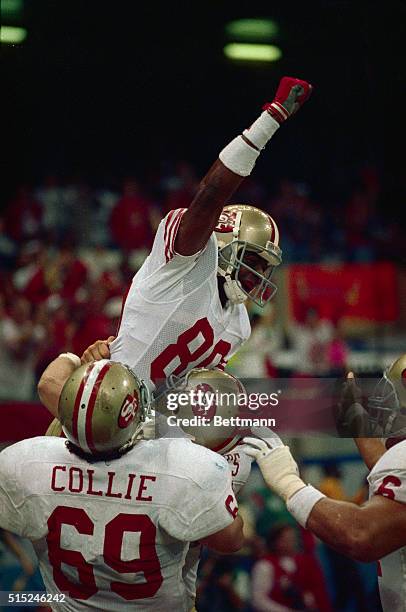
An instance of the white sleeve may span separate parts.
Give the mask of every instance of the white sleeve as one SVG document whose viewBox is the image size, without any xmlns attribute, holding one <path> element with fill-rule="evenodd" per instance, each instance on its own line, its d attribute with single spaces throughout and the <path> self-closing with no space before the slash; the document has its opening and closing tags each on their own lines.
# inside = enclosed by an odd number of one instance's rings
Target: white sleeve
<svg viewBox="0 0 406 612">
<path fill-rule="evenodd" d="M 237 495 L 246 483 L 250 474 L 253 458 L 248 456 L 243 452 L 239 450 L 239 446 L 238 445 L 223 456 L 227 460 L 232 478 L 232 487 L 235 494 Z"/>
<path fill-rule="evenodd" d="M 193 542 L 209 536 L 223 529 L 232 523 L 238 511 L 238 506 L 231 485 L 231 478 L 227 463 L 221 456 L 216 456 L 215 453 L 210 453 L 214 458 L 208 460 L 205 466 L 204 474 L 199 483 L 187 478 L 183 487 L 179 491 L 173 507 L 166 512 L 161 514 L 160 525 L 172 536 L 179 540 Z"/>
<path fill-rule="evenodd" d="M 151 267 L 156 269 L 175 260 L 180 265 L 184 265 L 191 261 L 195 261 L 201 251 L 188 256 L 178 254 L 175 250 L 175 242 L 178 230 L 183 216 L 187 209 L 183 208 L 171 210 L 160 223 L 155 236 L 153 246 L 149 258 Z"/>
<path fill-rule="evenodd" d="M 16 476 L 16 465 L 18 461 L 18 456 L 14 451 L 14 445 L 0 452 L 0 527 L 11 532 L 21 536 L 24 535 L 24 519 L 22 510 L 23 506 L 23 497 L 19 489 Z"/>
<path fill-rule="evenodd" d="M 375 495 L 381 495 L 402 503 L 406 503 L 406 441 L 403 441 L 385 452 L 375 465 L 369 474 L 368 479 L 370 490 L 370 496 Z"/>
</svg>

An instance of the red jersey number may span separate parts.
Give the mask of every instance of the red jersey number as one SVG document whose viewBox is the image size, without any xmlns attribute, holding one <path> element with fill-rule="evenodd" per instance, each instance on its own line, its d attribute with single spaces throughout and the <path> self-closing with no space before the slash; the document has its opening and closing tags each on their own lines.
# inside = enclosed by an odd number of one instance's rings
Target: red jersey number
<svg viewBox="0 0 406 612">
<path fill-rule="evenodd" d="M 401 480 L 397 477 L 393 475 L 387 475 L 383 480 L 376 492 L 377 495 L 381 495 L 386 497 L 392 500 L 395 500 L 395 492 L 392 487 L 401 487 Z"/>
<path fill-rule="evenodd" d="M 220 339 L 213 347 L 214 339 L 214 332 L 207 318 L 201 318 L 191 328 L 180 334 L 176 342 L 169 345 L 155 359 L 151 365 L 151 380 L 155 383 L 164 381 L 171 374 L 179 376 L 185 372 L 190 364 L 197 361 L 204 356 L 207 351 L 212 348 L 211 353 L 194 367 L 208 367 L 213 363 L 216 357 L 220 356 L 219 366 L 225 365 L 225 358 L 231 348 L 231 343 Z M 199 337 L 199 343 L 196 347 L 197 341 Z M 193 343 L 193 349 L 189 348 Z"/>
<path fill-rule="evenodd" d="M 147 515 L 129 514 L 120 513 L 106 525 L 104 535 L 104 543 L 103 556 L 105 564 L 120 574 L 142 572 L 146 581 L 138 584 L 115 581 L 110 584 L 111 590 L 126 600 L 132 600 L 153 597 L 159 589 L 163 581 L 155 546 L 156 528 Z M 48 521 L 48 534 L 47 538 L 49 559 L 53 569 L 53 575 L 55 583 L 60 590 L 68 592 L 71 597 L 78 599 L 85 600 L 97 593 L 98 589 L 95 579 L 93 566 L 86 561 L 81 552 L 61 548 L 61 531 L 64 524 L 72 525 L 78 533 L 86 535 L 93 535 L 94 525 L 91 519 L 83 509 L 59 506 L 52 513 Z M 121 560 L 121 552 L 124 532 L 140 532 L 139 558 L 127 561 Z M 65 576 L 62 570 L 62 563 L 75 567 L 77 571 L 79 582 L 74 582 Z"/>
</svg>

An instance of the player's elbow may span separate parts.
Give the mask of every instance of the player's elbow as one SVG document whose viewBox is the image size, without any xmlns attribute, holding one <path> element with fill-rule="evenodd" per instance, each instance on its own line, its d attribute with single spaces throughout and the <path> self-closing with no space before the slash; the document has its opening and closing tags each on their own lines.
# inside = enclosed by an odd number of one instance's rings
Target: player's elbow
<svg viewBox="0 0 406 612">
<path fill-rule="evenodd" d="M 37 389 L 38 395 L 42 404 L 54 415 L 52 416 L 57 416 L 58 409 L 58 405 L 60 390 L 60 386 L 58 383 L 58 381 L 51 376 L 43 374 L 40 379 L 37 385 Z"/>
<path fill-rule="evenodd" d="M 354 525 L 348 530 L 348 534 L 343 553 L 356 561 L 368 563 L 379 560 L 380 555 L 376 549 L 373 536 L 367 526 Z"/>
<path fill-rule="evenodd" d="M 225 554 L 237 552 L 241 549 L 244 543 L 243 522 L 240 516 L 237 516 L 233 523 L 224 529 L 208 537 L 201 543 L 206 545 L 211 549 L 219 553 L 225 553 Z"/>
</svg>

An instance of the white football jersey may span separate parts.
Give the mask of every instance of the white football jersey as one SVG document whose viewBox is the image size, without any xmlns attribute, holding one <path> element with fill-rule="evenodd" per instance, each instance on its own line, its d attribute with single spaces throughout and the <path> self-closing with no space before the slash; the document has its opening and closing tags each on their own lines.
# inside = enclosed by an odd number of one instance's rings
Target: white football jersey
<svg viewBox="0 0 406 612">
<path fill-rule="evenodd" d="M 32 541 L 39 559 L 40 568 L 48 594 L 69 593 L 66 602 L 53 608 L 65 611 L 95 610 L 99 611 L 150 610 L 189 610 L 189 602 L 182 576 L 182 570 L 189 544 L 231 525 L 237 510 L 227 462 L 220 456 L 185 439 L 168 439 L 141 441 L 123 457 L 107 462 L 89 463 L 68 452 L 63 438 L 39 437 L 20 442 L 0 452 L 0 526 Z"/>
<path fill-rule="evenodd" d="M 235 494 L 237 495 L 248 479 L 251 470 L 251 466 L 254 459 L 238 449 L 238 445 L 222 456 L 227 460 L 232 479 L 232 487 Z M 186 557 L 183 569 L 183 578 L 188 595 L 190 599 L 190 607 L 193 608 L 196 595 L 196 586 L 198 567 L 200 561 L 201 547 L 198 543 L 194 543 L 190 547 Z"/>
<path fill-rule="evenodd" d="M 406 441 L 402 441 L 391 448 L 378 460 L 368 477 L 370 497 L 377 494 L 385 496 L 398 502 L 406 504 Z M 406 545 L 383 558 L 379 564 L 378 580 L 382 607 L 385 612 L 406 612 Z"/>
<path fill-rule="evenodd" d="M 219 368 L 223 369 L 228 359 L 250 335 L 250 325 L 247 310 L 243 304 L 230 305 L 224 310 L 219 297 L 217 278 L 218 254 L 216 235 L 213 233 L 204 249 L 195 255 L 183 256 L 176 253 L 174 249 L 176 234 L 185 209 L 178 209 L 169 212 L 159 225 L 151 252 L 134 277 L 125 301 L 118 336 L 110 345 L 111 359 L 126 364 L 152 388 L 158 381 L 163 382 L 171 373 L 180 376 L 195 367 Z"/>
</svg>

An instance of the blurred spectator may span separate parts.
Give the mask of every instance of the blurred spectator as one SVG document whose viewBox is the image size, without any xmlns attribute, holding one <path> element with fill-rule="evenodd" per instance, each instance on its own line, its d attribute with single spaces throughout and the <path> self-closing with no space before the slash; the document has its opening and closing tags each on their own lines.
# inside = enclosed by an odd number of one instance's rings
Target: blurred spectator
<svg viewBox="0 0 406 612">
<path fill-rule="evenodd" d="M 297 537 L 296 529 L 289 525 L 284 524 L 271 528 L 267 537 L 267 554 L 254 565 L 252 572 L 252 593 L 253 609 L 257 612 L 300 610 L 316 612 L 328 612 L 331 608 L 325 593 L 314 592 L 314 588 L 320 580 L 321 576 L 320 569 L 316 560 L 311 554 L 298 552 Z"/>
<path fill-rule="evenodd" d="M 251 327 L 252 329 L 249 341 L 241 347 L 237 353 L 232 357 L 228 363 L 228 370 L 238 377 L 245 378 L 262 378 L 275 377 L 277 373 L 276 368 L 273 363 L 273 356 L 282 348 L 284 340 L 284 332 L 280 319 L 277 315 L 274 303 L 268 303 L 260 313 L 260 307 L 248 305 L 250 314 Z"/>
<path fill-rule="evenodd" d="M 79 290 L 84 286 L 87 276 L 87 267 L 77 256 L 73 247 L 69 244 L 65 244 L 38 267 L 30 280 L 27 284 L 24 290 L 24 294 L 31 303 L 39 303 L 46 300 L 52 295 L 57 295 L 71 303 L 76 301 L 80 301 Z"/>
<path fill-rule="evenodd" d="M 309 308 L 306 314 L 305 320 L 303 324 L 291 324 L 288 330 L 293 346 L 296 351 L 297 369 L 297 374 L 301 374 L 317 376 L 327 374 L 329 367 L 327 352 L 327 348 L 333 337 L 333 327 L 331 322 L 320 318 L 316 308 Z"/>
<path fill-rule="evenodd" d="M 10 268 L 13 266 L 14 260 L 17 250 L 15 242 L 6 234 L 6 230 L 4 218 L 0 215 L 0 270 Z"/>
<path fill-rule="evenodd" d="M 153 203 L 141 190 L 138 181 L 132 178 L 125 181 L 123 187 L 123 193 L 121 198 L 117 202 L 111 213 L 110 226 L 113 239 L 116 245 L 126 253 L 130 251 L 145 248 L 150 248 L 153 236 L 152 231 L 152 227 L 150 215 L 154 207 Z"/>
<path fill-rule="evenodd" d="M 16 197 L 7 204 L 4 219 L 5 220 L 6 232 L 13 240 L 20 242 L 38 237 L 40 230 L 42 215 L 41 205 L 34 198 L 29 188 L 22 184 L 17 190 Z"/>
<path fill-rule="evenodd" d="M 349 351 L 348 346 L 339 327 L 339 325 L 334 331 L 331 339 L 326 348 L 326 355 L 328 375 L 332 377 L 341 377 L 346 372 Z"/>
<path fill-rule="evenodd" d="M 210 553 L 201 563 L 199 570 L 200 577 L 197 592 L 197 609 L 201 612 L 211 612 L 240 611 L 244 609 L 244 603 L 238 594 L 233 581 L 233 574 L 236 561 L 236 557 L 224 556 L 218 557 Z"/>
<path fill-rule="evenodd" d="M 28 301 L 22 297 L 17 297 L 13 303 L 9 314 L 0 319 L 0 353 L 2 357 L 0 372 L 0 399 L 31 400 L 34 384 L 34 370 L 38 349 L 45 337 L 45 329 L 40 325 L 36 324 L 32 321 L 30 305 Z"/>
<path fill-rule="evenodd" d="M 344 501 L 348 499 L 344 491 L 341 480 L 342 475 L 338 464 L 334 462 L 327 462 L 323 467 L 324 476 L 317 488 L 328 497 L 335 500 Z"/>
</svg>

